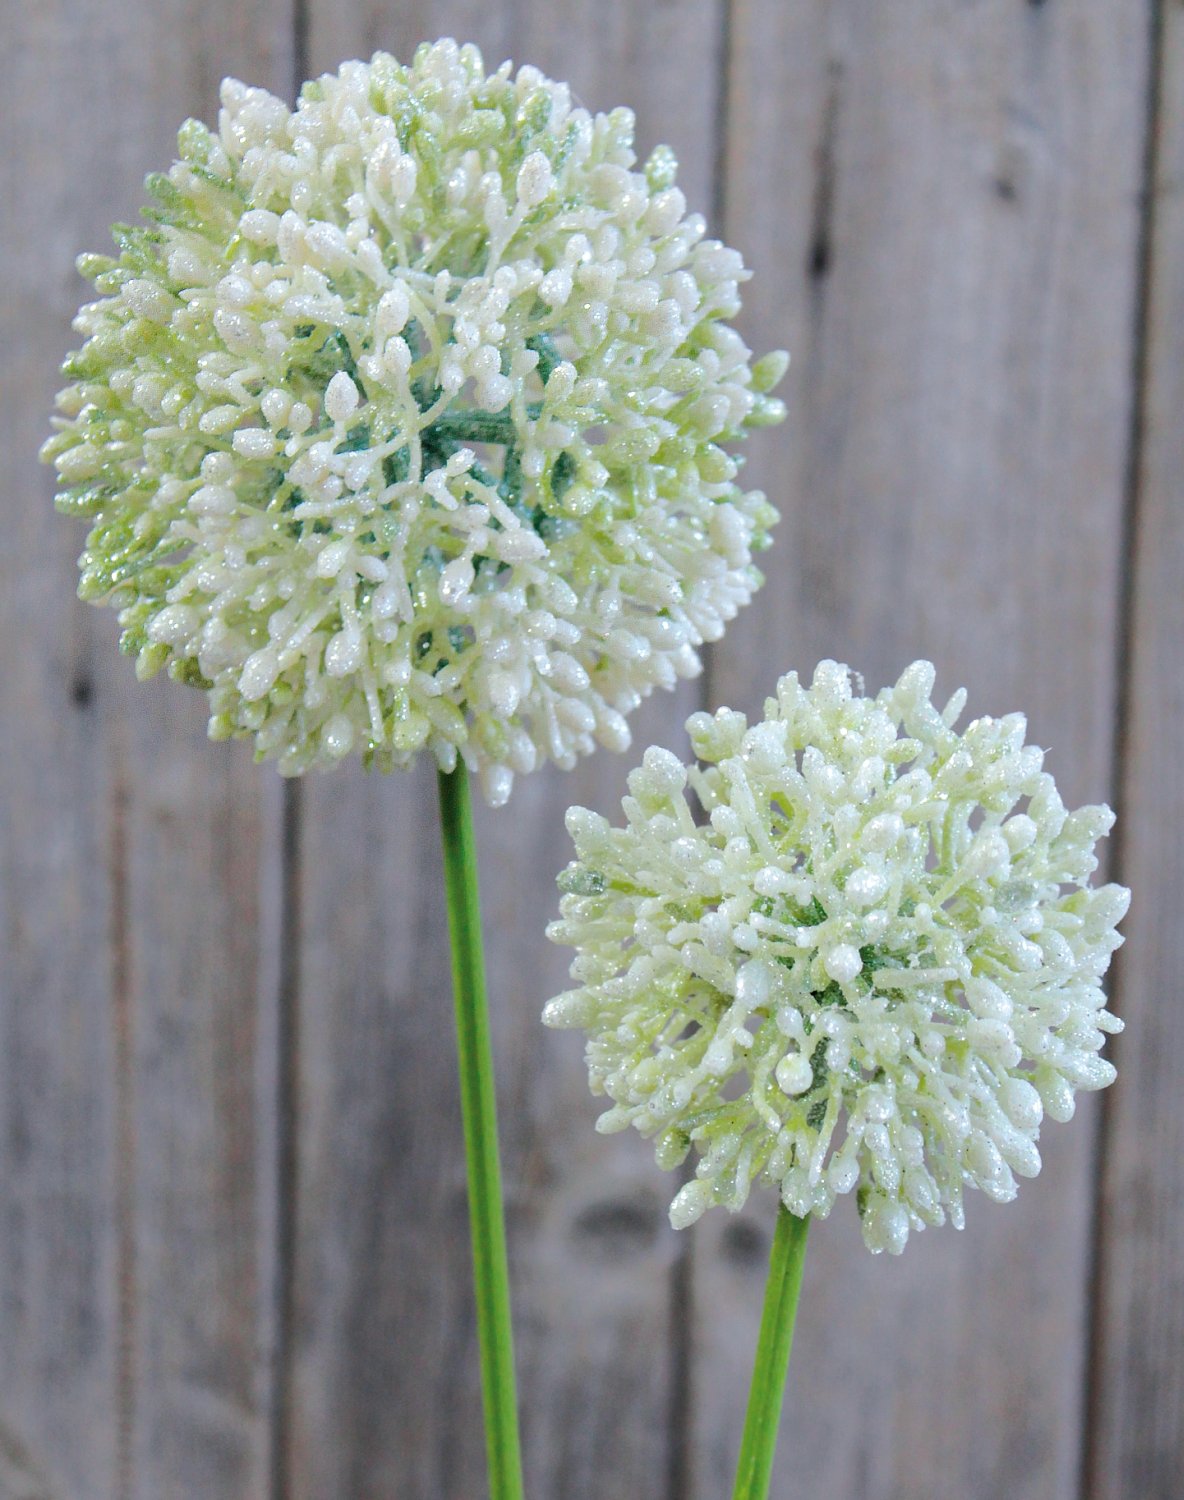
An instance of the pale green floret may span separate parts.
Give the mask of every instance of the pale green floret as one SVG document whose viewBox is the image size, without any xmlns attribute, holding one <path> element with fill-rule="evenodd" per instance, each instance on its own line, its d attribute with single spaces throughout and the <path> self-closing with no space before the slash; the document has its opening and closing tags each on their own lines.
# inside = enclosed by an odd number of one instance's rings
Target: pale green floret
<svg viewBox="0 0 1184 1500">
<path fill-rule="evenodd" d="M 180 162 L 147 182 L 157 205 L 146 228 L 117 227 L 118 260 L 88 255 L 78 263 L 100 295 L 77 316 L 85 345 L 67 361 L 57 434 L 45 448 L 59 469 L 61 509 L 94 518 L 82 568 L 81 596 L 119 608 L 124 644 L 145 676 L 163 667 L 210 692 L 213 736 L 247 735 L 288 774 L 331 764 L 354 749 L 381 767 L 405 766 L 424 747 L 447 769 L 459 755 L 481 772 L 490 801 L 504 801 L 515 773 L 629 741 L 625 717 L 647 693 L 699 670 L 698 646 L 717 637 L 761 581 L 752 561 L 776 515 L 760 493 L 740 489 L 727 444 L 783 413 L 768 391 L 785 367 L 776 355 L 756 363 L 734 329 L 743 264 L 688 212 L 665 147 L 637 171 L 630 111 L 591 115 L 532 67 L 485 74 L 478 51 L 447 41 L 421 48 L 408 68 L 383 53 L 306 86 L 295 113 L 268 93 L 227 80 L 216 133 L 191 120 L 179 132 Z"/>
<path fill-rule="evenodd" d="M 1130 893 L 1114 884 L 1091 888 L 1096 843 L 1113 825 L 1109 808 L 1092 806 L 1067 812 L 1020 715 L 978 719 L 956 733 L 963 692 L 940 713 L 931 701 L 935 669 L 920 661 L 874 699 L 853 696 L 848 668 L 824 661 L 807 689 L 793 672 L 782 678 L 758 725 L 727 709 L 687 721 L 700 766 L 688 771 L 670 752 L 651 748 L 630 778 L 623 829 L 580 807 L 567 814 L 578 857 L 561 876 L 561 916 L 548 935 L 574 947 L 574 989 L 548 1003 L 546 1023 L 585 1030 L 591 1089 L 613 1100 L 598 1128 L 634 1127 L 657 1140 L 658 1162 L 673 1168 L 694 1148 L 698 1173 L 673 1199 L 671 1221 L 682 1228 L 714 1203 L 739 1209 L 757 1177 L 771 1181 L 792 1213 L 828 1215 L 837 1195 L 856 1190 L 865 1241 L 871 1250 L 902 1251 L 911 1228 L 963 1221 L 963 1190 L 968 1184 L 1003 1202 L 1041 1168 L 1037 1142 L 1042 1116 L 1070 1119 L 1076 1091 L 1103 1088 L 1115 1077 L 1100 1048 L 1122 1023 L 1106 1009 L 1101 987 Z M 697 824 L 687 800 L 688 785 L 709 817 Z"/>
</svg>

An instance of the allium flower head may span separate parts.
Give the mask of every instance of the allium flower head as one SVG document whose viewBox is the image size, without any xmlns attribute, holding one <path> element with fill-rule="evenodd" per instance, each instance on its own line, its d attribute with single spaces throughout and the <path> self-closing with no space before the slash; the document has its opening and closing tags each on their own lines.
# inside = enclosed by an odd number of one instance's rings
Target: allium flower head
<svg viewBox="0 0 1184 1500">
<path fill-rule="evenodd" d="M 381 53 L 306 86 L 294 113 L 269 93 L 227 80 L 217 132 L 187 121 L 171 171 L 149 178 L 149 226 L 116 229 L 119 259 L 84 256 L 79 265 L 100 294 L 76 319 L 86 343 L 67 363 L 58 434 L 46 445 L 60 472 L 62 509 L 93 518 L 79 592 L 119 608 L 124 642 L 144 676 L 161 668 L 210 692 L 213 736 L 247 735 L 288 774 L 333 763 L 354 749 L 384 768 L 406 764 L 425 747 L 448 769 L 459 753 L 482 772 L 490 801 L 506 798 L 515 772 L 629 740 L 624 717 L 650 691 L 698 670 L 697 646 L 716 637 L 761 581 L 751 561 L 776 516 L 761 494 L 741 491 L 726 443 L 783 413 L 767 392 L 784 370 L 784 355 L 756 361 L 730 325 L 744 272 L 739 255 L 710 239 L 675 185 L 675 159 L 662 147 L 637 171 L 630 111 L 591 115 L 532 67 L 485 74 L 478 50 L 446 41 L 419 49 L 410 68 Z"/>
<path fill-rule="evenodd" d="M 1069 1120 L 1076 1090 L 1104 1088 L 1115 1069 L 1099 1055 L 1105 1033 L 1121 1030 L 1100 989 L 1129 899 L 1122 886 L 1089 887 L 1095 844 L 1114 821 L 1105 806 L 1066 811 L 1019 714 L 954 728 L 965 694 L 939 712 L 931 701 L 935 669 L 918 661 L 875 699 L 853 696 L 848 668 L 824 661 L 809 688 L 787 674 L 757 726 L 729 709 L 687 721 L 694 749 L 705 765 L 688 771 L 671 752 L 651 748 L 630 778 L 623 829 L 580 807 L 567 815 L 578 856 L 561 877 L 561 916 L 549 936 L 579 950 L 571 971 L 579 986 L 546 1006 L 547 1024 L 585 1029 L 592 1089 L 614 1101 L 598 1128 L 634 1127 L 657 1138 L 658 1161 L 673 1168 L 694 1148 L 698 1175 L 673 1199 L 671 1220 L 684 1227 L 714 1203 L 738 1209 L 756 1178 L 772 1181 L 793 1213 L 827 1215 L 837 1195 L 856 1190 L 865 1241 L 872 1250 L 902 1251 L 911 1228 L 962 1222 L 964 1185 L 1004 1202 L 1041 1166 L 1036 1144 L 1043 1115 Z M 708 816 L 697 823 L 686 798 L 688 783 Z"/>
</svg>

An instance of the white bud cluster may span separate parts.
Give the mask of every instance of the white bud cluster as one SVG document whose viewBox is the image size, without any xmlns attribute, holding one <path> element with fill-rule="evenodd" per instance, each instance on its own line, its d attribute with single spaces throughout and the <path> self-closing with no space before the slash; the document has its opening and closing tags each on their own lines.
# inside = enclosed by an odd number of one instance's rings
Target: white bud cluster
<svg viewBox="0 0 1184 1500">
<path fill-rule="evenodd" d="M 1105 806 L 1067 812 L 1020 715 L 978 719 L 958 734 L 962 692 L 940 713 L 931 701 L 935 670 L 919 661 L 874 699 L 853 696 L 848 668 L 824 661 L 807 689 L 793 672 L 782 678 L 760 725 L 728 710 L 693 716 L 687 726 L 703 766 L 688 770 L 667 751 L 651 749 L 630 779 L 623 829 L 580 807 L 567 815 L 578 857 L 561 878 L 561 916 L 548 935 L 578 950 L 571 971 L 579 986 L 548 1003 L 547 1024 L 585 1030 L 591 1088 L 614 1101 L 598 1128 L 634 1127 L 656 1137 L 659 1162 L 673 1168 L 694 1148 L 698 1173 L 672 1202 L 671 1220 L 681 1228 L 715 1203 L 738 1209 L 757 1177 L 771 1181 L 792 1213 L 826 1216 L 838 1196 L 855 1190 L 867 1246 L 899 1254 L 911 1230 L 950 1221 L 961 1228 L 966 1185 L 1006 1202 L 1041 1166 L 1037 1145 L 1042 1116 L 1069 1120 L 1076 1090 L 1102 1089 L 1115 1075 L 1100 1053 L 1106 1033 L 1121 1030 L 1100 989 L 1130 894 L 1119 885 L 1089 886 L 1097 843 L 1114 821 Z M 689 785 L 709 818 L 698 824 L 687 802 Z"/>
<path fill-rule="evenodd" d="M 744 267 L 687 209 L 664 148 L 636 171 L 630 111 L 591 115 L 532 67 L 485 74 L 478 51 L 446 41 L 421 48 L 408 68 L 382 53 L 307 85 L 294 112 L 266 92 L 227 80 L 217 133 L 189 121 L 180 134 L 181 161 L 148 185 L 160 206 L 151 229 L 117 229 L 119 260 L 82 259 L 102 298 L 80 310 L 85 346 L 68 363 L 57 433 L 45 450 L 59 468 L 62 509 L 95 518 L 82 566 L 82 596 L 115 605 L 143 676 L 162 667 L 210 692 L 214 736 L 247 735 L 288 774 L 332 764 L 354 749 L 381 767 L 404 766 L 423 748 L 448 768 L 459 754 L 482 774 L 490 801 L 505 801 L 515 773 L 629 741 L 625 718 L 649 692 L 699 670 L 698 646 L 716 638 L 761 581 L 751 559 L 776 515 L 760 493 L 740 490 L 725 443 L 783 413 L 768 391 L 784 369 L 783 355 L 756 361 L 732 327 Z"/>
</svg>

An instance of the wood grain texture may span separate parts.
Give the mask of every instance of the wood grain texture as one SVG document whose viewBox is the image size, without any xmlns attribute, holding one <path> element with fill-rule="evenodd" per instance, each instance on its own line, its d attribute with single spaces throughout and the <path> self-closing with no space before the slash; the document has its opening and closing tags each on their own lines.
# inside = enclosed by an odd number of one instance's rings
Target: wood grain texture
<svg viewBox="0 0 1184 1500">
<path fill-rule="evenodd" d="M 753 712 L 790 665 L 808 671 L 821 655 L 849 661 L 875 690 L 917 655 L 934 659 L 942 692 L 967 685 L 973 714 L 1028 707 L 1032 739 L 1053 749 L 1048 762 L 1070 803 L 1110 797 L 1120 550 L 1129 425 L 1148 29 L 1147 6 L 958 4 L 929 0 L 886 6 L 737 0 L 732 13 L 726 165 L 727 233 L 759 270 L 747 297 L 748 328 L 787 342 L 797 361 L 785 392 L 792 416 L 773 456 L 753 465 L 785 512 L 762 605 L 737 623 L 716 653 L 711 697 Z M 1045 1173 L 1008 1209 L 971 1203 L 968 1232 L 920 1235 L 900 1262 L 873 1260 L 862 1247 L 851 1203 L 812 1236 L 775 1492 L 863 1497 L 1017 1496 L 1057 1500 L 1077 1494 L 1086 1352 L 1084 1326 L 1093 1215 L 1091 1110 L 1073 1126 L 1045 1131 Z M 708 1224 L 696 1245 L 692 1494 L 705 1500 L 724 1491 L 738 1435 L 773 1207 L 763 1199 L 736 1222 Z"/>
<path fill-rule="evenodd" d="M 4 413 L 10 531 L 5 540 L 3 607 L 8 640 L 22 642 L 4 673 L 5 724 L 19 726 L 17 755 L 4 757 L 5 855 L 0 1176 L 5 1188 L 0 1234 L 0 1494 L 76 1500 L 156 1500 L 165 1495 L 258 1496 L 269 1449 L 266 1343 L 271 1236 L 264 1222 L 260 1127 L 271 1101 L 258 1099 L 258 894 L 269 796 L 245 749 L 208 746 L 201 698 L 163 681 L 142 688 L 114 647 L 115 621 L 71 602 L 84 529 L 53 515 L 51 474 L 35 465 L 75 307 L 91 293 L 72 271 L 77 251 L 109 246 L 109 223 L 137 216 L 145 171 L 171 162 L 184 113 L 215 114 L 218 77 L 233 66 L 282 87 L 289 45 L 287 4 L 257 6 L 246 20 L 230 5 L 49 3 L 12 12 L 3 55 L 6 127 L 4 203 L 20 233 L 6 234 Z"/>
<path fill-rule="evenodd" d="M 304 788 L 298 1182 L 289 1474 L 294 1496 L 480 1495 L 484 1484 L 460 1135 L 433 781 L 428 770 L 382 779 L 347 771 Z M 538 1019 L 543 1000 L 562 987 L 567 955 L 548 948 L 542 929 L 557 907 L 554 877 L 570 855 L 562 811 L 576 799 L 607 808 L 621 796 L 629 759 L 600 755 L 567 777 L 547 770 L 520 783 L 507 810 L 477 817 L 514 1286 L 528 1492 L 568 1500 L 595 1494 L 609 1500 L 665 1495 L 672 1456 L 670 1409 L 678 1400 L 678 1345 L 671 1325 L 677 1245 L 663 1213 L 665 1186 L 638 1143 L 597 1138 L 577 1041 L 545 1033 Z M 310 7 L 311 73 L 381 46 L 407 58 L 418 42 L 450 33 L 482 45 L 489 67 L 508 55 L 568 80 L 587 107 L 635 106 L 642 150 L 669 138 L 678 149 L 690 198 L 706 207 L 712 165 L 718 12 L 712 0 L 639 9 L 628 5 L 408 6 L 400 11 L 318 1 Z M 699 700 L 693 686 L 653 701 L 637 719 L 638 742 L 667 741 Z"/>
<path fill-rule="evenodd" d="M 255 769 L 248 745 L 212 746 L 204 736 L 205 703 L 163 679 L 146 690 L 107 652 L 110 705 L 106 732 L 117 767 L 123 962 L 119 1016 L 128 1063 L 121 1085 L 117 1215 L 127 1223 L 122 1257 L 124 1426 L 120 1486 L 131 1500 L 190 1494 L 254 1500 L 266 1487 L 270 1464 L 275 1254 L 272 1058 L 275 963 L 262 944 L 278 935 L 263 922 L 279 837 L 279 791 L 273 772 Z M 178 3 L 112 19 L 126 65 L 155 79 L 124 192 L 144 168 L 172 160 L 176 125 L 187 112 L 215 119 L 220 78 L 231 72 L 286 93 L 291 75 L 291 14 L 288 0 L 269 0 L 246 15 L 227 2 L 198 8 Z M 174 53 L 185 60 L 183 84 L 159 63 Z"/>
<path fill-rule="evenodd" d="M 839 655 L 879 686 L 917 654 L 935 659 L 941 687 L 968 686 L 973 713 L 1024 706 L 1069 802 L 1120 796 L 1122 875 L 1137 891 L 1118 986 L 1127 1025 L 1097 1164 L 1094 1110 L 1046 1132 L 1046 1170 L 1009 1209 L 971 1204 L 969 1233 L 919 1236 L 900 1263 L 867 1256 L 849 1203 L 813 1233 L 774 1494 L 866 1500 L 1169 1500 L 1184 1469 L 1181 1047 L 1170 1009 L 1178 985 L 1182 723 L 1184 388 L 1184 14 L 1176 0 L 907 0 L 875 7 L 856 0 L 408 0 L 121 0 L 43 0 L 5 14 L 0 440 L 7 460 L 0 621 L 10 648 L 0 680 L 0 932 L 0 1500 L 379 1500 L 482 1495 L 484 1470 L 434 780 L 431 769 L 384 778 L 347 768 L 288 792 L 241 747 L 207 746 L 200 697 L 162 681 L 141 687 L 114 648 L 114 619 L 71 603 L 83 530 L 51 512 L 51 476 L 34 462 L 82 285 L 71 262 L 138 209 L 143 171 L 167 163 L 184 113 L 212 118 L 225 71 L 291 95 L 295 74 L 450 34 L 570 80 L 588 107 L 635 106 L 640 148 L 671 142 L 692 207 L 726 210 L 720 229 L 753 266 L 743 325 L 755 348 L 791 347 L 787 428 L 753 438 L 748 474 L 783 510 L 763 592 L 716 651 L 708 680 L 651 701 L 635 719 L 635 751 L 526 779 L 506 811 L 477 812 L 510 1222 L 529 1493 L 552 1500 L 719 1500 L 735 1459 L 773 1215 L 767 1196 L 676 1237 L 664 1215 L 674 1184 L 635 1136 L 598 1138 L 577 1039 L 544 1032 L 537 1012 L 563 983 L 568 954 L 544 943 L 571 801 L 615 815 L 627 771 L 648 742 L 687 751 L 682 719 L 703 701 L 757 711 L 780 671 Z M 1152 10 L 1162 11 L 1158 149 L 1141 418 L 1133 379 Z M 1120 620 L 1123 511 L 1132 427 L 1140 435 L 1129 621 Z M 1125 641 L 1132 672 L 1123 698 L 1113 670 Z M 1123 703 L 1121 786 L 1110 754 Z"/>
<path fill-rule="evenodd" d="M 85 1492 L 113 1500 L 116 1463 L 118 1334 L 115 1231 L 110 1205 L 116 1155 L 110 933 L 109 828 L 105 805 L 113 767 L 97 746 L 91 632 L 71 602 L 80 537 L 52 513 L 50 480 L 36 462 L 77 289 L 70 270 L 73 249 L 94 226 L 94 206 L 74 194 L 78 166 L 66 152 L 67 121 L 46 119 L 46 87 L 87 99 L 82 60 L 62 45 L 60 6 L 23 12 L 0 64 L 9 113 L 0 176 L 6 223 L 28 228 L 19 239 L 4 233 L 6 292 L 0 311 L 6 357 L 0 371 L 7 518 L 0 590 L 0 623 L 6 642 L 18 642 L 0 675 L 3 723 L 19 732 L 0 761 L 3 962 L 0 980 L 0 1494 L 49 1500 Z"/>
<path fill-rule="evenodd" d="M 1133 1495 L 1159 1500 L 1178 1495 L 1184 1474 L 1184 1129 L 1184 1042 L 1178 1022 L 1178 994 L 1184 955 L 1178 896 L 1184 885 L 1184 772 L 1179 749 L 1184 738 L 1184 605 L 1180 588 L 1184 573 L 1184 343 L 1184 10 L 1174 3 L 1163 7 L 1146 321 L 1145 395 L 1134 513 L 1131 652 L 1126 716 L 1120 876 L 1134 892 L 1126 945 L 1118 957 L 1117 1000 L 1128 1029 L 1116 1047 L 1120 1078 L 1106 1104 L 1103 1165 L 1103 1234 L 1100 1258 L 1089 1500 L 1114 1500 Z"/>
</svg>

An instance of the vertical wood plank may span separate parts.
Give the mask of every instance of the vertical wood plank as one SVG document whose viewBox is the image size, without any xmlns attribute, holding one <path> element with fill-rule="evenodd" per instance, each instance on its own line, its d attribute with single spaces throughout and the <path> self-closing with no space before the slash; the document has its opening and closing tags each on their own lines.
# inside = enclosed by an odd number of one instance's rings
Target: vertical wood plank
<svg viewBox="0 0 1184 1500">
<path fill-rule="evenodd" d="M 13 1494 L 72 1495 L 89 1491 L 101 1500 L 114 1500 L 117 1415 L 115 1376 L 119 1335 L 110 1190 L 116 1168 L 108 817 L 109 755 L 95 742 L 100 710 L 94 699 L 91 634 L 72 598 L 80 537 L 52 513 L 49 476 L 36 463 L 77 290 L 70 265 L 74 246 L 96 230 L 93 199 L 74 196 L 79 166 L 66 149 L 74 134 L 64 114 L 47 118 L 46 95 L 63 93 L 96 107 L 81 56 L 66 47 L 62 7 L 21 10 L 0 63 L 7 113 L 5 150 L 0 161 L 0 200 L 5 204 L 4 267 L 6 291 L 0 315 L 6 357 L 0 367 L 0 418 L 5 464 L 6 522 L 0 559 L 0 626 L 9 651 L 0 683 L 3 723 L 20 731 L 0 761 L 0 900 L 4 957 L 0 972 L 0 1370 L 0 1485 Z"/>
<path fill-rule="evenodd" d="M 179 0 L 112 7 L 51 1 L 13 13 L 3 61 L 10 136 L 1 169 L 13 233 L 6 235 L 4 414 L 9 519 L 1 606 L 13 655 L 3 677 L 5 723 L 18 727 L 16 754 L 4 756 L 5 853 L 0 1170 L 5 1209 L 0 1216 L 0 1465 L 6 1494 L 136 1500 L 183 1494 L 258 1497 L 267 1465 L 271 1238 L 260 1025 L 260 888 L 278 800 L 244 750 L 208 746 L 201 698 L 166 682 L 137 686 L 129 661 L 115 654 L 115 619 L 72 602 L 83 529 L 53 515 L 51 474 L 35 464 L 74 310 L 90 292 L 72 271 L 76 252 L 107 247 L 111 220 L 137 217 L 143 173 L 173 160 L 177 127 L 188 111 L 212 118 L 224 70 L 285 89 L 290 49 L 288 0 L 270 0 L 245 14 L 221 0 L 198 9 Z"/>
<path fill-rule="evenodd" d="M 275 1258 L 273 1038 L 278 927 L 275 915 L 281 791 L 273 770 L 254 767 L 248 745 L 214 746 L 205 738 L 205 700 L 161 679 L 146 692 L 130 681 L 129 663 L 112 660 L 110 734 L 124 810 L 126 989 L 124 1002 L 130 1057 L 128 1125 L 122 1139 L 135 1236 L 123 1269 L 133 1321 L 123 1373 L 130 1389 L 124 1486 L 138 1500 L 188 1493 L 254 1499 L 265 1491 L 269 1471 Z M 172 160 L 176 126 L 186 113 L 216 120 L 219 82 L 229 72 L 288 95 L 291 85 L 291 0 L 269 0 L 246 13 L 225 1 L 198 9 L 177 1 L 120 24 L 120 44 L 142 48 L 133 89 L 152 74 L 154 111 L 137 147 L 145 166 Z M 176 53 L 189 60 L 190 76 L 182 92 L 159 60 Z"/>
<path fill-rule="evenodd" d="M 351 769 L 304 787 L 296 1289 L 289 1461 L 294 1496 L 480 1495 L 484 1476 L 459 1118 L 433 773 L 426 766 L 409 775 L 370 779 Z M 672 1456 L 668 1417 L 680 1389 L 673 1313 L 678 1247 L 664 1216 L 665 1183 L 638 1142 L 598 1139 L 577 1043 L 543 1032 L 541 1003 L 563 986 L 567 956 L 545 944 L 543 926 L 556 910 L 555 876 L 570 855 L 562 811 L 575 800 L 610 809 L 635 758 L 600 754 L 566 777 L 549 769 L 520 782 L 507 809 L 478 815 L 529 1492 L 565 1500 L 628 1500 L 665 1495 Z M 406 59 L 420 41 L 448 34 L 479 43 L 491 68 L 508 55 L 570 81 L 587 107 L 634 106 L 642 151 L 664 139 L 676 148 L 689 201 L 709 208 L 720 15 L 717 0 L 679 0 L 641 9 L 626 3 L 420 4 L 400 8 L 311 0 L 311 72 L 382 47 Z M 692 685 L 649 702 L 634 724 L 637 744 L 675 741 L 700 692 Z"/>
<path fill-rule="evenodd" d="M 785 512 L 763 605 L 740 620 L 716 654 L 710 696 L 753 713 L 782 671 L 834 655 L 861 670 L 874 691 L 917 655 L 935 660 L 941 689 L 968 686 L 972 714 L 1028 708 L 1031 739 L 1052 747 L 1049 763 L 1070 803 L 1110 797 L 1122 507 L 1129 418 L 1148 6 L 982 4 L 913 0 L 894 6 L 734 0 L 726 160 L 727 234 L 759 269 L 748 304 L 749 321 L 792 349 L 788 430 L 754 467 Z M 812 1237 L 774 1491 L 859 1497 L 1008 1496 L 1064 1500 L 1078 1492 L 1084 1321 L 1093 1208 L 1091 1110 L 1070 1129 L 1046 1129 L 1044 1173 L 1007 1209 L 971 1203 L 968 1232 L 919 1235 L 899 1262 L 871 1259 L 861 1245 L 852 1204 L 843 1205 Z M 734 1221 L 711 1215 L 696 1239 L 693 1496 L 724 1493 L 737 1446 L 773 1211 L 765 1196 Z"/>
<path fill-rule="evenodd" d="M 264 1491 L 269 1473 L 275 1252 L 272 1057 L 275 957 L 263 946 L 279 934 L 262 921 L 277 878 L 280 790 L 273 771 L 254 768 L 248 745 L 212 746 L 204 737 L 205 702 L 162 680 L 143 693 L 122 661 L 113 663 L 110 733 L 125 805 L 126 1023 L 130 1030 L 129 1124 L 120 1145 L 134 1154 L 129 1176 L 134 1216 L 133 1250 L 123 1269 L 134 1318 L 123 1375 L 130 1388 L 125 1486 L 139 1500 L 176 1492 L 254 1498 Z M 288 94 L 291 82 L 290 0 L 269 0 L 246 15 L 230 4 L 156 7 L 133 25 L 124 18 L 123 44 L 135 36 L 144 52 L 136 73 L 160 75 L 153 118 L 138 147 L 147 164 L 171 161 L 175 128 L 185 113 L 216 119 L 219 80 L 229 72 Z M 193 71 L 183 95 L 156 61 L 179 49 Z"/>
<path fill-rule="evenodd" d="M 1184 1226 L 1184 1051 L 1177 1017 L 1182 945 L 1177 896 L 1184 882 L 1181 834 L 1184 800 L 1180 747 L 1184 733 L 1184 676 L 1182 672 L 1184 547 L 1184 356 L 1180 336 L 1184 313 L 1184 12 L 1178 4 L 1162 5 L 1155 173 L 1152 185 L 1142 444 L 1137 479 L 1132 585 L 1131 659 L 1124 736 L 1121 878 L 1132 888 L 1133 902 L 1118 970 L 1118 1005 L 1129 1027 L 1116 1048 L 1120 1079 L 1108 1101 L 1102 1145 L 1103 1214 L 1091 1437 L 1090 1500 L 1114 1500 L 1131 1495 L 1163 1500 L 1178 1493 L 1184 1468 L 1184 1268 L 1180 1250 Z"/>
</svg>

